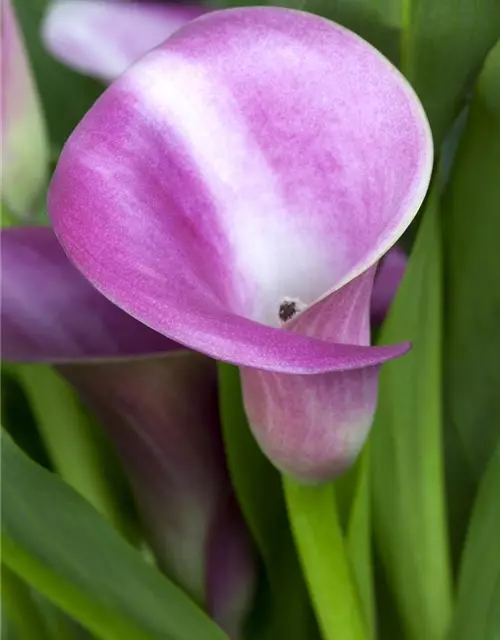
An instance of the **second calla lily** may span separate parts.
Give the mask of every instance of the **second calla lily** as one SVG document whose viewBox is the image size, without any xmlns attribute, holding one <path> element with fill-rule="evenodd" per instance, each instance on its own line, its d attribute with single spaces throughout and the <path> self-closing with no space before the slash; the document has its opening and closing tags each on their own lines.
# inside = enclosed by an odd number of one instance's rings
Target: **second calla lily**
<svg viewBox="0 0 500 640">
<path fill-rule="evenodd" d="M 56 233 L 74 263 L 105 296 L 150 327 L 172 339 L 212 357 L 237 364 L 241 369 L 245 404 L 254 436 L 279 469 L 307 482 L 324 481 L 342 472 L 357 455 L 370 427 L 376 403 L 378 374 L 381 363 L 405 353 L 409 345 L 370 347 L 369 304 L 376 264 L 411 223 L 427 191 L 432 165 L 432 142 L 428 123 L 418 99 L 405 79 L 382 55 L 355 34 L 327 20 L 306 13 L 279 8 L 257 7 L 213 12 L 189 23 L 130 69 L 105 92 L 73 133 L 61 156 L 49 193 L 49 211 Z"/>
<path fill-rule="evenodd" d="M 232 487 L 226 469 L 218 414 L 216 368 L 210 359 L 182 348 L 136 321 L 100 295 L 69 262 L 51 229 L 44 227 L 7 228 L 1 232 L 2 263 L 1 312 L 2 358 L 10 362 L 53 364 L 74 386 L 82 398 L 99 418 L 122 463 L 131 484 L 148 542 L 163 570 L 195 598 L 233 638 L 239 638 L 253 598 L 257 570 L 252 542 L 232 494 Z M 226 556 L 220 552 L 221 547 L 228 549 Z"/>
<path fill-rule="evenodd" d="M 74 69 L 107 82 L 114 80 L 146 52 L 158 45 L 185 23 L 204 13 L 206 9 L 198 5 L 136 1 L 96 0 L 55 0 L 49 7 L 43 25 L 42 34 L 46 47 L 58 59 Z"/>
</svg>

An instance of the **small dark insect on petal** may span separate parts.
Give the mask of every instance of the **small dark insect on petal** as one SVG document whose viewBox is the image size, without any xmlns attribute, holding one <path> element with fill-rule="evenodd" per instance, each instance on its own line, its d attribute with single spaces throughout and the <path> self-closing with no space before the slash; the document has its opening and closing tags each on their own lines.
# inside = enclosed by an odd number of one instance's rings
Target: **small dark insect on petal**
<svg viewBox="0 0 500 640">
<path fill-rule="evenodd" d="M 285 322 L 292 318 L 297 312 L 297 306 L 295 301 L 285 301 L 280 304 L 279 310 L 279 318 L 284 322 Z"/>
</svg>

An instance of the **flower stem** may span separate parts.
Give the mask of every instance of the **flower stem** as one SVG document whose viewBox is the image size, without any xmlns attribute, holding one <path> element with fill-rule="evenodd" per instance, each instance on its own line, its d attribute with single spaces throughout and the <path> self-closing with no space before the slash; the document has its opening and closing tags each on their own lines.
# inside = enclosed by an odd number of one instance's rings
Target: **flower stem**
<svg viewBox="0 0 500 640">
<path fill-rule="evenodd" d="M 15 368 L 15 372 L 21 383 L 31 405 L 41 434 L 55 468 L 63 479 L 86 499 L 94 508 L 128 538 L 130 534 L 127 518 L 122 513 L 106 468 L 105 452 L 101 450 L 100 443 L 93 425 L 84 413 L 74 393 L 67 383 L 49 367 L 44 365 L 22 365 Z"/>
<path fill-rule="evenodd" d="M 44 618 L 28 586 L 14 573 L 3 564 L 1 570 L 2 603 L 5 608 L 7 618 L 18 636 L 24 640 L 49 640 L 49 634 L 45 625 Z"/>
<path fill-rule="evenodd" d="M 0 202 L 0 224 L 1 228 L 6 228 L 16 226 L 16 222 L 19 223 L 14 214 L 10 210 L 4 202 Z"/>
<path fill-rule="evenodd" d="M 324 640 L 367 640 L 367 630 L 359 598 L 348 558 L 343 535 L 338 517 L 333 483 L 316 486 L 302 485 L 290 478 L 283 475 L 283 481 L 290 522 L 306 580 Z"/>
</svg>

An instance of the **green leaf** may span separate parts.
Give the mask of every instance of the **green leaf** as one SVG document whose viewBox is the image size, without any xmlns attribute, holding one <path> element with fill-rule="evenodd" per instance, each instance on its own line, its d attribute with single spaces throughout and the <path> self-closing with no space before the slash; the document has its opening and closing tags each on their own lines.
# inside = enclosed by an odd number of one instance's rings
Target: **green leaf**
<svg viewBox="0 0 500 640">
<path fill-rule="evenodd" d="M 0 625 L 2 632 L 2 640 L 20 640 L 19 636 L 14 627 L 11 621 L 6 614 L 5 607 L 2 607 Z"/>
<path fill-rule="evenodd" d="M 238 367 L 219 362 L 219 376 L 220 402 L 225 445 L 234 486 L 244 515 L 266 565 L 271 565 L 279 543 L 279 524 L 284 515 L 281 483 L 279 473 L 261 452 L 249 428 L 243 404 Z"/>
<path fill-rule="evenodd" d="M 316 633 L 310 605 L 288 525 L 280 475 L 260 450 L 250 430 L 244 409 L 238 368 L 225 363 L 218 363 L 219 371 L 220 407 L 224 438 L 229 470 L 244 517 L 255 540 L 263 560 L 270 589 L 271 609 L 263 626 L 267 627 L 267 631 L 261 629 L 260 634 L 269 633 L 270 638 L 286 638 L 290 640 L 313 639 Z M 260 640 L 265 636 L 258 634 Z"/>
<path fill-rule="evenodd" d="M 457 154 L 454 168 L 443 204 L 443 222 L 446 276 L 445 353 L 445 395 L 449 423 L 447 436 L 454 448 L 450 452 L 450 471 L 454 472 L 449 483 L 454 514 L 453 525 L 457 549 L 461 547 L 475 488 L 500 437 L 500 369 L 498 363 L 500 348 L 500 288 L 497 280 L 500 269 L 500 255 L 498 245 L 500 231 L 500 43 L 489 57 L 476 88 L 467 123 Z M 461 465 L 456 461 L 460 455 Z"/>
<path fill-rule="evenodd" d="M 9 569 L 5 565 L 1 567 L 1 584 L 2 606 L 5 610 L 13 630 L 18 636 L 24 640 L 51 640 L 42 614 L 37 603 L 25 582 Z"/>
<path fill-rule="evenodd" d="M 465 98 L 487 54 L 500 36 L 500 2 L 494 0 L 403 0 L 403 18 L 402 69 L 420 96 L 430 121 L 437 148 L 441 144 L 447 131 L 458 114 Z"/>
<path fill-rule="evenodd" d="M 72 71 L 55 60 L 44 47 L 41 38 L 41 23 L 47 7 L 50 3 L 46 0 L 14 0 L 14 7 L 22 29 L 31 64 L 35 77 L 48 125 L 50 138 L 53 145 L 60 149 L 74 128 L 102 91 L 104 86 L 94 80 Z"/>
<path fill-rule="evenodd" d="M 35 417 L 32 412 L 27 398 L 21 385 L 15 374 L 16 369 L 14 365 L 3 363 L 1 371 L 1 391 L 2 423 L 17 445 L 39 464 L 47 468 L 52 468 L 48 453 L 38 430 Z"/>
<path fill-rule="evenodd" d="M 367 623 L 369 633 L 368 637 L 373 639 L 375 632 L 375 604 L 374 599 L 372 545 L 370 468 L 370 452 L 367 446 L 359 459 L 359 467 L 356 484 L 350 511 L 346 534 L 346 546 Z"/>
<path fill-rule="evenodd" d="M 437 189 L 435 185 L 431 189 L 415 245 L 405 276 L 381 333 L 380 343 L 389 344 L 410 340 L 414 343 L 410 354 L 382 366 L 380 379 L 379 405 L 371 439 L 374 526 L 377 544 L 410 640 L 437 640 L 443 638 L 451 615 L 451 582 L 445 510 L 441 435 L 442 424 L 441 387 L 441 302 L 441 265 Z"/>
<path fill-rule="evenodd" d="M 14 572 L 103 640 L 224 640 L 225 635 L 183 592 L 157 571 L 145 563 L 139 554 L 106 523 L 79 495 L 54 475 L 35 464 L 18 449 L 7 434 L 2 435 L 2 561 Z"/>
<path fill-rule="evenodd" d="M 84 497 L 100 513 L 128 537 L 133 540 L 135 533 L 133 520 L 126 505 L 124 486 L 119 481 L 123 479 L 117 472 L 117 462 L 103 432 L 83 407 L 75 391 L 50 366 L 40 364 L 10 366 L 10 368 L 21 384 L 37 421 L 37 425 L 54 468 L 64 480 Z"/>
<path fill-rule="evenodd" d="M 498 640 L 500 636 L 500 555 L 499 535 L 500 529 L 500 442 L 492 457 L 482 480 L 472 515 L 460 572 L 458 598 L 450 640 L 469 640 L 473 638 L 489 640 Z"/>
</svg>

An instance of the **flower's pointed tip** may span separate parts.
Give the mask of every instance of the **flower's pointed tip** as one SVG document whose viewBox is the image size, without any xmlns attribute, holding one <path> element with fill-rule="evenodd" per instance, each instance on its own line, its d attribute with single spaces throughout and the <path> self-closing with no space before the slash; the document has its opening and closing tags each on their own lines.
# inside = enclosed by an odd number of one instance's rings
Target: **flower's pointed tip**
<svg viewBox="0 0 500 640">
<path fill-rule="evenodd" d="M 412 344 L 409 340 L 405 342 L 401 342 L 396 345 L 391 345 L 386 348 L 393 350 L 391 357 L 387 359 L 387 361 L 395 359 L 405 355 L 412 349 Z"/>
</svg>

